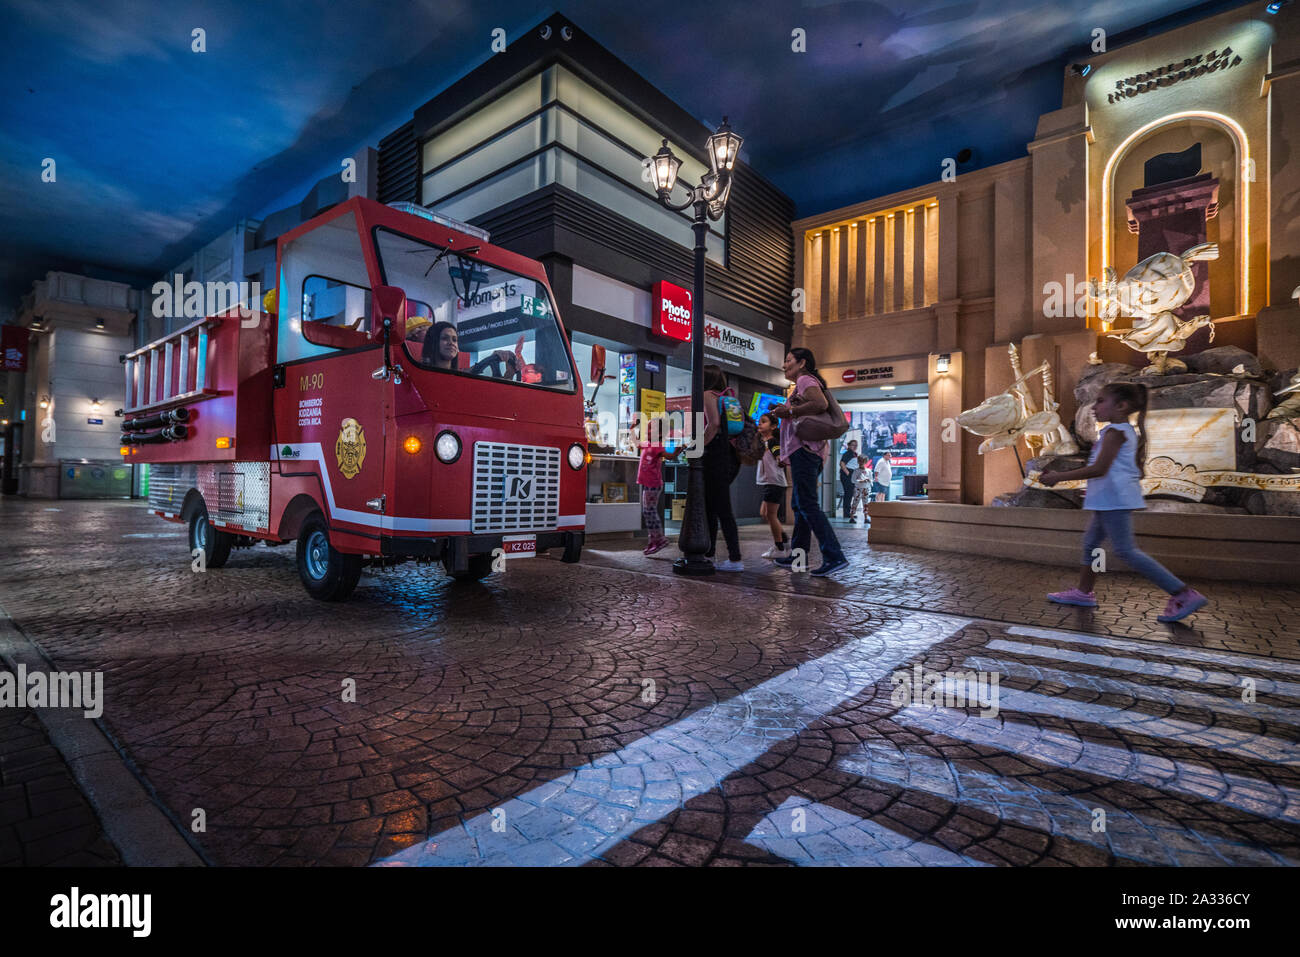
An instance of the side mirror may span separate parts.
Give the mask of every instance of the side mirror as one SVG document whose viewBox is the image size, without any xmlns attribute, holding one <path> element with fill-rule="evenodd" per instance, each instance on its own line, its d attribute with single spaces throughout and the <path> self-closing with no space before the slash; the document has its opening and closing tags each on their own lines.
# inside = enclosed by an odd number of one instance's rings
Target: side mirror
<svg viewBox="0 0 1300 957">
<path fill-rule="evenodd" d="M 382 340 L 385 319 L 392 320 L 389 339 L 391 343 L 401 342 L 405 339 L 407 305 L 405 293 L 400 287 L 388 286 L 377 286 L 372 293 L 372 297 L 375 320 L 372 324 L 371 338 L 376 341 Z"/>
</svg>

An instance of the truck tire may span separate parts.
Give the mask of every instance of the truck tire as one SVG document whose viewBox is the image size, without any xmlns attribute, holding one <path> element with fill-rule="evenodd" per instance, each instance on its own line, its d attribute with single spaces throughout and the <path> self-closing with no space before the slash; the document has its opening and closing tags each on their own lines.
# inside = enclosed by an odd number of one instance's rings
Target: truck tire
<svg viewBox="0 0 1300 957">
<path fill-rule="evenodd" d="M 469 556 L 467 570 L 462 572 L 456 572 L 446 565 L 448 573 L 458 582 L 468 582 L 481 580 L 492 572 L 493 556 L 488 554 Z"/>
<path fill-rule="evenodd" d="M 304 587 L 312 597 L 327 601 L 342 601 L 351 595 L 359 580 L 362 564 L 360 555 L 344 554 L 335 549 L 329 541 L 329 527 L 323 515 L 316 513 L 303 522 L 297 544 L 297 568 Z"/>
<path fill-rule="evenodd" d="M 205 505 L 201 502 L 191 512 L 188 524 L 190 555 L 193 556 L 195 549 L 203 549 L 205 568 L 219 568 L 225 565 L 229 557 L 235 536 L 212 527 Z"/>
</svg>

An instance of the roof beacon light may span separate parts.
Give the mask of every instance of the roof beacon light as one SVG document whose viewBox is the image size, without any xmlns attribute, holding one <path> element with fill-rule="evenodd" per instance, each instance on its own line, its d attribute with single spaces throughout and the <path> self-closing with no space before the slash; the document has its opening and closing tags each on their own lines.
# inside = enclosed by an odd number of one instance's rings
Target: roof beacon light
<svg viewBox="0 0 1300 957">
<path fill-rule="evenodd" d="M 490 242 L 490 235 L 488 231 L 481 228 L 444 215 L 407 201 L 400 201 L 387 204 L 390 208 L 434 222 L 448 228 L 474 236 L 485 242 Z"/>
</svg>

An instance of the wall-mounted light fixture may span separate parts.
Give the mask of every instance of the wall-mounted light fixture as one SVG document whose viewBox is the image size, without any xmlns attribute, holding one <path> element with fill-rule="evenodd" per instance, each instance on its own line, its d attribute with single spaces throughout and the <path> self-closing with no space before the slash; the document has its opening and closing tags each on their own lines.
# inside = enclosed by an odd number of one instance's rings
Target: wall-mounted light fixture
<svg viewBox="0 0 1300 957">
<path fill-rule="evenodd" d="M 939 374 L 946 374 L 950 371 L 951 354 L 945 353 L 936 357 L 936 372 Z"/>
<path fill-rule="evenodd" d="M 105 321 L 101 318 L 97 318 L 95 325 L 96 330 L 105 330 Z"/>
<path fill-rule="evenodd" d="M 99 410 L 102 404 L 101 399 L 97 398 L 91 398 L 91 404 L 94 409 Z"/>
<path fill-rule="evenodd" d="M 38 404 L 41 409 L 48 409 L 50 402 L 49 395 L 43 395 L 40 400 Z"/>
</svg>

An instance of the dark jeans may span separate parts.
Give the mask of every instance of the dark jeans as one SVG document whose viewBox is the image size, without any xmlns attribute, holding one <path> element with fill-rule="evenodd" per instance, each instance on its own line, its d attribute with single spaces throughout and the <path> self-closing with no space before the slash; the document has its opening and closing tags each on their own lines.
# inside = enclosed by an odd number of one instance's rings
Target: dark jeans
<svg viewBox="0 0 1300 957">
<path fill-rule="evenodd" d="M 806 555 L 810 547 L 812 535 L 816 534 L 823 562 L 832 563 L 844 560 L 843 551 L 830 523 L 818 503 L 818 485 L 823 466 L 822 458 L 806 449 L 799 448 L 792 453 L 789 459 L 793 481 L 793 505 L 796 517 L 790 544 L 792 554 L 797 549 L 803 549 Z"/>
<path fill-rule="evenodd" d="M 850 517 L 850 507 L 855 491 L 853 482 L 851 476 L 847 476 L 842 473 L 840 475 L 840 482 L 842 490 L 842 517 L 846 519 Z"/>
<path fill-rule="evenodd" d="M 702 462 L 704 482 L 706 515 L 710 536 L 709 557 L 715 553 L 718 529 L 720 524 L 727 545 L 730 561 L 740 561 L 742 557 L 739 543 L 737 526 L 730 497 L 730 486 L 736 475 L 729 460 L 720 456 L 716 458 L 706 454 Z"/>
</svg>

